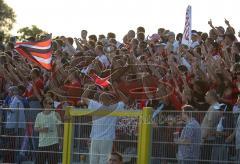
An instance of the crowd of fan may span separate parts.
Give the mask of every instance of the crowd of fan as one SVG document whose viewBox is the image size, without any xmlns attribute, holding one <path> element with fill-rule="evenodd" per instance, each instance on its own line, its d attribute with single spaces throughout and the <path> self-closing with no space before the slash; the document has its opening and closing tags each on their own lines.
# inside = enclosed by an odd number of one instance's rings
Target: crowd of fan
<svg viewBox="0 0 240 164">
<path fill-rule="evenodd" d="M 87 30 L 82 30 L 80 39 L 62 36 L 57 37 L 52 40 L 52 63 L 53 67 L 51 71 L 45 70 L 38 65 L 27 60 L 17 53 L 13 48 L 16 40 L 12 39 L 4 45 L 2 36 L 0 40 L 0 96 L 2 106 L 7 110 L 1 110 L 2 132 L 4 136 L 24 136 L 28 133 L 33 136 L 39 135 L 39 141 L 33 141 L 40 151 L 58 150 L 62 141 L 58 141 L 57 136 L 62 136 L 60 124 L 66 120 L 63 108 L 68 105 L 85 108 L 90 106 L 96 108 L 97 102 L 106 106 L 118 104 L 117 108 L 124 105 L 126 110 L 139 109 L 150 105 L 156 112 L 162 104 L 163 106 L 161 110 L 166 111 L 184 111 L 180 120 L 176 119 L 177 123 L 184 122 L 184 127 L 180 132 L 180 138 L 175 141 L 178 146 L 178 162 L 186 163 L 185 159 L 201 160 L 213 159 L 216 164 L 218 160 L 229 160 L 229 157 L 223 156 L 226 147 L 220 146 L 232 143 L 236 144 L 236 152 L 227 154 L 234 154 L 240 162 L 240 119 L 238 115 L 240 104 L 238 96 L 240 89 L 240 43 L 236 37 L 235 30 L 226 19 L 225 22 L 227 28 L 220 26 L 216 27 L 209 21 L 211 29 L 208 33 L 192 30 L 192 41 L 190 46 L 181 44 L 182 34 L 177 34 L 160 27 L 157 32 L 150 36 L 146 36 L 144 27 L 138 27 L 136 31 L 130 29 L 121 42 L 116 39 L 116 35 L 111 32 L 106 35 L 88 35 Z M 21 159 L 14 159 L 14 151 L 4 151 L 3 158 L 4 162 L 12 162 Z M 50 163 L 57 161 L 57 155 L 50 156 L 41 154 L 36 156 L 38 164 L 47 159 L 52 159 Z M 13 149 L 18 143 L 11 138 L 4 138 L 5 148 Z M 153 146 L 156 157 L 163 157 L 164 145 Z M 96 79 L 105 82 L 104 78 L 108 79 L 109 85 L 103 86 L 96 83 Z M 164 122 L 171 126 L 171 115 L 164 115 Z M 46 37 L 42 35 L 35 38 L 31 37 L 28 41 L 36 41 Z M 214 142 L 220 145 L 214 146 L 198 146 L 204 143 L 208 144 Z M 160 126 L 159 116 L 153 124 L 156 128 Z M 204 112 L 204 115 L 194 115 L 194 112 Z M 27 109 L 16 112 L 18 108 Z M 43 110 L 53 108 L 57 111 Z M 51 127 L 42 125 L 47 122 Z M 23 122 L 33 122 L 27 125 Z M 25 129 L 35 129 L 29 131 Z M 163 162 L 168 160 L 163 158 Z M 173 135 L 172 131 L 169 135 Z"/>
</svg>

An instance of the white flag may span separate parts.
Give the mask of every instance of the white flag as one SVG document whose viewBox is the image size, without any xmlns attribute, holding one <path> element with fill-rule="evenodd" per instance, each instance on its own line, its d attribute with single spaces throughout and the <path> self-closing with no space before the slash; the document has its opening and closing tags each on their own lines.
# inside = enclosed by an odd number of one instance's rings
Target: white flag
<svg viewBox="0 0 240 164">
<path fill-rule="evenodd" d="M 190 47 L 191 41 L 191 32 L 192 28 L 191 30 L 192 26 L 192 13 L 190 4 L 187 8 L 186 15 L 185 24 L 183 36 L 182 40 L 182 44 L 186 45 Z"/>
</svg>

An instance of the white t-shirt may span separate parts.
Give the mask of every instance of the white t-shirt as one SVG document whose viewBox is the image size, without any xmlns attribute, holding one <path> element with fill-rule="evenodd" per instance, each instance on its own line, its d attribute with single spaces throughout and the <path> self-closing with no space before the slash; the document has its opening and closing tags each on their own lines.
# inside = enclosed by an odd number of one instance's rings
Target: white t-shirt
<svg viewBox="0 0 240 164">
<path fill-rule="evenodd" d="M 179 43 L 176 39 L 173 44 L 173 52 L 175 52 L 176 53 L 179 47 Z"/>
<path fill-rule="evenodd" d="M 193 48 L 194 48 L 199 45 L 199 42 L 197 41 L 193 42 L 192 42 L 190 47 Z"/>
<path fill-rule="evenodd" d="M 97 116 L 93 116 L 93 123 L 91 133 L 90 135 L 91 139 L 96 140 L 114 140 L 115 138 L 115 128 L 118 118 L 119 117 L 101 116 L 102 117 Z M 114 111 L 117 110 L 123 110 L 124 106 L 124 104 L 123 102 L 119 102 L 115 104 L 109 106 L 105 106 L 102 104 L 91 99 L 88 105 L 88 109 L 94 109 L 99 110 L 110 109 Z"/>
<path fill-rule="evenodd" d="M 59 114 L 51 110 L 51 113 L 47 114 L 47 115 L 42 112 L 38 113 L 38 115 L 37 115 L 34 127 L 37 128 L 43 128 L 48 127 L 48 131 L 49 130 L 47 133 L 39 132 L 39 147 L 43 147 L 52 145 L 57 144 L 59 140 L 58 136 L 57 125 L 60 125 L 61 123 L 61 119 L 60 121 L 56 115 Z"/>
<path fill-rule="evenodd" d="M 106 68 L 110 66 L 110 62 L 106 55 L 103 54 L 96 57 L 96 59 L 98 59 L 104 66 Z"/>
</svg>

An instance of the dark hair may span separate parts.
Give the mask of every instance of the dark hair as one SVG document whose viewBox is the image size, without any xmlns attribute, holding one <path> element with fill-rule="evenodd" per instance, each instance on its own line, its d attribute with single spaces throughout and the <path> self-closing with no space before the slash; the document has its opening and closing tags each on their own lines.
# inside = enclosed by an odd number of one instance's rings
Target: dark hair
<svg viewBox="0 0 240 164">
<path fill-rule="evenodd" d="M 116 37 L 115 33 L 109 32 L 107 35 L 108 40 L 109 39 L 111 38 L 115 39 Z"/>
<path fill-rule="evenodd" d="M 195 82 L 194 80 L 194 85 L 195 85 L 199 88 L 201 88 L 201 91 L 205 94 L 207 92 L 208 88 L 208 83 L 206 81 L 202 80 L 196 80 Z"/>
<path fill-rule="evenodd" d="M 97 41 L 96 44 L 96 46 L 100 45 L 103 46 L 103 43 L 101 41 Z"/>
<path fill-rule="evenodd" d="M 23 95 L 26 89 L 27 88 L 23 85 L 19 85 L 17 86 L 18 88 L 20 96 L 21 95 Z"/>
<path fill-rule="evenodd" d="M 95 43 L 97 40 L 97 36 L 95 35 L 89 35 L 88 39 L 89 37 L 89 40 L 93 40 Z"/>
<path fill-rule="evenodd" d="M 138 34 L 140 32 L 145 33 L 145 28 L 141 26 L 140 25 L 137 29 Z"/>
<path fill-rule="evenodd" d="M 72 39 L 74 38 L 68 37 L 67 39 L 69 43 L 69 44 L 73 45 L 74 40 Z"/>
<path fill-rule="evenodd" d="M 123 162 L 123 158 L 121 154 L 117 152 L 112 152 L 111 155 L 117 156 L 120 162 Z"/>
<path fill-rule="evenodd" d="M 107 38 L 104 36 L 106 35 L 101 34 L 100 34 L 98 38 L 99 39 Z"/>
<path fill-rule="evenodd" d="M 165 29 L 163 28 L 158 28 L 158 32 L 161 31 L 163 31 L 164 33 Z"/>
<path fill-rule="evenodd" d="M 110 38 L 109 41 L 109 43 L 112 43 L 116 45 L 117 43 L 116 39 L 112 38 Z"/>
<path fill-rule="evenodd" d="M 199 33 L 195 30 L 192 30 L 191 33 Z"/>
<path fill-rule="evenodd" d="M 201 33 L 203 32 L 199 31 L 196 33 L 200 36 L 203 34 Z"/>
<path fill-rule="evenodd" d="M 182 39 L 183 35 L 182 33 L 178 33 L 176 37 L 177 42 L 178 41 L 182 41 L 179 39 Z"/>
</svg>

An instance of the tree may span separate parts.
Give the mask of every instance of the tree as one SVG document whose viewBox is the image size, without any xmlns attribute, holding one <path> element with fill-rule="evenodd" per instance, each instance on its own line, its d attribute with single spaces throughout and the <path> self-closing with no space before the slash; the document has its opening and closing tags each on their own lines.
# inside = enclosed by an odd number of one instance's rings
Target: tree
<svg viewBox="0 0 240 164">
<path fill-rule="evenodd" d="M 26 27 L 19 29 L 17 33 L 20 33 L 19 39 L 24 39 L 22 40 L 27 39 L 33 37 L 33 38 L 37 38 L 39 36 L 37 35 L 46 34 L 46 32 L 39 28 L 35 25 L 30 26 L 32 27 Z"/>
<path fill-rule="evenodd" d="M 12 29 L 13 25 L 13 24 L 16 20 L 15 21 L 16 16 L 12 8 L 7 5 L 3 0 L 0 0 L 0 31 L 5 32 L 3 33 L 7 33 Z"/>
</svg>

